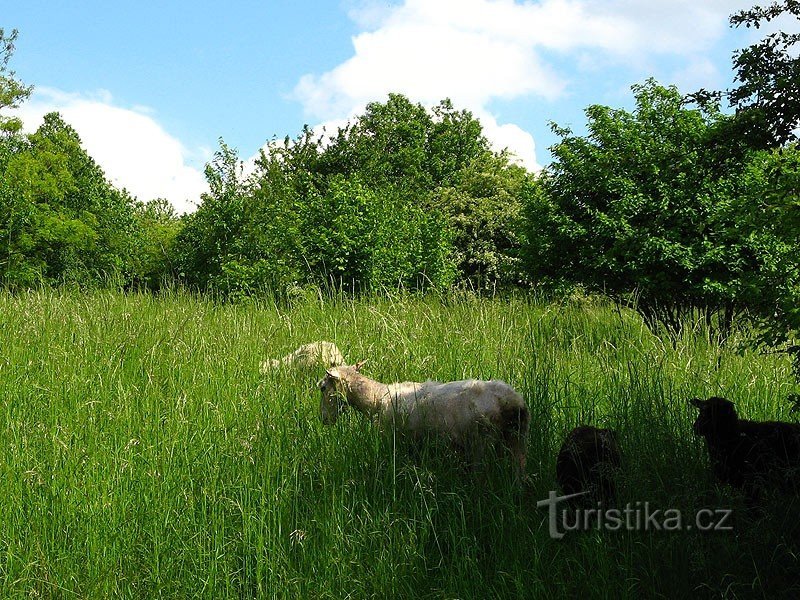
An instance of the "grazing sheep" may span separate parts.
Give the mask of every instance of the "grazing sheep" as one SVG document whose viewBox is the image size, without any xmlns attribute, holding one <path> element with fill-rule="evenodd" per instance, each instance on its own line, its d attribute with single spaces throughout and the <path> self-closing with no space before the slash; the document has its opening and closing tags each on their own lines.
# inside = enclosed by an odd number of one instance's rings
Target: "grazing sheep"
<svg viewBox="0 0 800 600">
<path fill-rule="evenodd" d="M 302 345 L 293 352 L 280 359 L 272 359 L 261 363 L 261 373 L 265 374 L 282 366 L 297 368 L 312 368 L 321 366 L 326 368 L 346 364 L 343 355 L 335 344 L 327 341 L 318 341 Z"/>
<path fill-rule="evenodd" d="M 583 425 L 573 429 L 564 440 L 557 458 L 556 467 L 556 477 L 561 490 L 565 495 L 586 493 L 575 500 L 574 504 L 580 504 L 596 502 L 613 503 L 616 498 L 615 478 L 620 465 L 620 453 L 615 432 L 610 429 L 601 429 L 591 426 Z"/>
<path fill-rule="evenodd" d="M 469 453 L 475 462 L 480 459 L 486 443 L 501 442 L 512 451 L 516 478 L 521 481 L 525 471 L 527 438 L 530 418 L 528 409 L 521 395 L 506 383 L 498 380 L 466 380 L 444 383 L 432 381 L 385 384 L 370 379 L 360 373 L 363 361 L 353 366 L 344 366 L 328 369 L 325 378 L 318 383 L 322 393 L 320 408 L 323 425 L 334 424 L 342 410 L 349 404 L 371 420 L 419 438 L 431 434 L 444 437 Z"/>
<path fill-rule="evenodd" d="M 750 501 L 756 500 L 763 488 L 774 488 L 785 492 L 796 491 L 800 476 L 800 425 L 786 422 L 761 422 L 739 419 L 733 403 L 721 397 L 712 397 L 707 400 L 693 399 L 689 402 L 701 410 L 693 426 L 694 433 L 705 438 L 714 474 L 721 482 L 743 490 Z"/>
</svg>

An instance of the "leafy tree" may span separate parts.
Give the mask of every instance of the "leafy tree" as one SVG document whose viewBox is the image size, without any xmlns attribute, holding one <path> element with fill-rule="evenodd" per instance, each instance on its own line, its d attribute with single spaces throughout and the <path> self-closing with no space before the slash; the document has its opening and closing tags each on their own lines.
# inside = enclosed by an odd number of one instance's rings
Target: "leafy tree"
<svg viewBox="0 0 800 600">
<path fill-rule="evenodd" d="M 391 93 L 386 103 L 369 103 L 365 113 L 341 130 L 329 147 L 320 147 L 316 164 L 318 172 L 329 177 L 337 175 L 356 176 L 361 183 L 374 190 L 391 190 L 390 194 L 401 207 L 411 203 L 442 214 L 452 234 L 451 243 L 459 277 L 478 287 L 519 281 L 517 225 L 520 217 L 519 193 L 525 178 L 523 169 L 511 166 L 506 155 L 496 155 L 490 149 L 479 121 L 468 111 L 458 111 L 447 98 L 429 111 L 419 104 L 414 104 L 401 95 Z M 320 192 L 325 194 L 323 182 Z"/>
<path fill-rule="evenodd" d="M 577 136 L 567 129 L 553 127 L 562 139 L 553 149 L 555 160 L 541 178 L 541 189 L 531 195 L 528 205 L 527 255 L 532 278 L 579 284 L 621 300 L 637 299 L 637 308 L 651 326 L 658 322 L 678 331 L 688 316 L 701 312 L 709 321 L 714 313 L 721 312 L 720 325 L 726 329 L 735 314 L 746 309 L 769 282 L 769 271 L 784 269 L 789 258 L 781 240 L 774 232 L 760 230 L 753 213 L 759 208 L 743 199 L 742 165 L 731 161 L 720 174 L 715 134 L 728 117 L 711 109 L 687 109 L 676 87 L 662 87 L 651 81 L 633 88 L 637 104 L 633 113 L 594 105 L 587 109 L 589 136 Z"/>
<path fill-rule="evenodd" d="M 353 291 L 403 285 L 419 288 L 427 284 L 446 285 L 450 283 L 452 272 L 449 256 L 449 231 L 438 213 L 427 213 L 422 207 L 403 200 L 403 193 L 389 187 L 374 191 L 363 184 L 356 178 L 337 176 L 332 179 L 326 193 L 310 199 L 305 242 L 308 263 L 311 270 Z"/>
<path fill-rule="evenodd" d="M 12 30 L 10 34 L 6 34 L 4 29 L 0 27 L 0 111 L 9 108 L 15 108 L 31 94 L 32 87 L 26 86 L 16 78 L 14 71 L 9 70 L 8 65 L 14 51 L 14 44 L 18 36 L 17 29 Z M 18 118 L 0 115 L 0 135 L 18 132 L 23 124 Z"/>
<path fill-rule="evenodd" d="M 160 198 L 145 203 L 137 202 L 134 209 L 136 250 L 132 253 L 131 276 L 131 283 L 155 291 L 175 279 L 175 241 L 182 228 L 183 223 L 168 200 Z"/>
<path fill-rule="evenodd" d="M 422 105 L 412 103 L 404 96 L 391 94 L 386 103 L 373 102 L 367 105 L 365 113 L 341 129 L 330 145 L 320 154 L 319 171 L 324 176 L 339 175 L 349 176 L 356 174 L 370 187 L 379 187 L 390 185 L 406 190 L 411 194 L 422 194 L 434 185 L 428 166 L 428 140 L 433 124 L 431 117 Z"/>
<path fill-rule="evenodd" d="M 106 179 L 102 171 L 83 149 L 78 134 L 55 113 L 49 113 L 35 133 L 13 144 L 13 150 L 7 153 L 0 185 L 0 236 L 5 242 L 3 268 L 0 276 L 5 284 L 15 286 L 68 282 L 94 284 L 125 276 L 129 265 L 133 224 L 132 201 L 126 194 L 115 189 Z"/>
<path fill-rule="evenodd" d="M 225 265 L 231 261 L 236 261 L 241 253 L 241 241 L 244 237 L 246 222 L 246 183 L 242 177 L 242 167 L 236 151 L 220 140 L 220 148 L 205 169 L 205 175 L 211 191 L 202 195 L 201 204 L 195 212 L 187 216 L 183 228 L 176 238 L 176 259 L 179 272 L 184 281 L 193 287 L 204 289 L 224 284 Z"/>
<path fill-rule="evenodd" d="M 776 246 L 764 267 L 765 274 L 757 270 L 750 279 L 750 288 L 759 291 L 751 297 L 750 310 L 760 322 L 759 343 L 767 345 L 789 344 L 794 350 L 796 369 L 800 374 L 800 345 L 789 343 L 800 336 L 800 318 L 797 314 L 798 296 L 797 284 L 798 228 L 800 222 L 798 206 L 797 143 L 800 126 L 800 34 L 777 30 L 754 44 L 735 53 L 733 59 L 737 86 L 726 92 L 710 93 L 702 90 L 693 97 L 706 102 L 719 101 L 724 95 L 736 110 L 736 115 L 720 131 L 720 147 L 744 149 L 744 155 L 750 149 L 763 150 L 752 157 L 743 175 L 744 187 L 739 201 L 762 209 L 761 213 L 750 212 L 751 236 L 776 236 L 783 245 L 783 252 Z M 800 20 L 800 3 L 796 0 L 779 0 L 767 6 L 756 6 L 733 14 L 730 19 L 732 26 L 758 29 L 780 18 L 782 23 Z"/>
<path fill-rule="evenodd" d="M 506 287 L 520 283 L 524 277 L 520 258 L 523 217 L 523 199 L 536 184 L 533 176 L 520 166 L 510 164 L 506 156 L 487 153 L 479 155 L 450 177 L 450 185 L 437 188 L 432 194 L 430 206 L 444 214 L 453 233 L 453 258 L 461 278 L 468 281 L 477 288 L 490 287 L 496 284 Z"/>
<path fill-rule="evenodd" d="M 186 282 L 203 290 L 212 287 L 229 295 L 248 294 L 263 289 L 279 291 L 295 284 L 335 284 L 354 292 L 399 284 L 413 288 L 449 285 L 456 275 L 453 259 L 458 255 L 463 277 L 472 277 L 480 285 L 519 279 L 519 242 L 513 230 L 521 215 L 518 197 L 529 178 L 522 168 L 511 166 L 506 156 L 491 153 L 478 121 L 467 111 L 456 111 L 447 100 L 430 111 L 400 95 L 391 95 L 386 103 L 371 103 L 363 113 L 329 140 L 306 127 L 296 139 L 273 142 L 261 156 L 251 177 L 242 180 L 238 156 L 224 145 L 206 171 L 211 190 L 196 213 L 190 215 L 176 241 L 177 262 Z"/>
<path fill-rule="evenodd" d="M 751 289 L 749 307 L 759 325 L 758 342 L 766 346 L 787 347 L 794 356 L 797 369 L 800 373 L 800 295 L 800 148 L 794 143 L 783 148 L 759 152 L 748 165 L 743 175 L 742 193 L 737 200 L 739 204 L 748 206 L 749 221 L 741 224 L 748 231 L 753 244 L 768 246 L 770 251 L 765 254 L 761 268 L 747 274 L 742 283 Z"/>
<path fill-rule="evenodd" d="M 724 97 L 736 111 L 735 118 L 726 121 L 717 131 L 718 147 L 736 155 L 751 149 L 761 150 L 776 147 L 797 140 L 797 132 L 800 125 L 800 56 L 798 52 L 799 33 L 788 33 L 778 29 L 751 46 L 734 52 L 733 65 L 737 86 L 724 92 L 701 90 L 689 96 L 690 100 L 705 105 L 719 105 Z M 778 19 L 800 19 L 800 3 L 796 0 L 779 0 L 767 6 L 758 6 L 735 13 L 729 18 L 732 26 L 758 29 Z"/>
<path fill-rule="evenodd" d="M 767 36 L 757 43 L 735 53 L 733 63 L 739 85 L 728 93 L 729 100 L 740 112 L 740 118 L 750 125 L 747 132 L 757 140 L 761 147 L 772 147 L 797 139 L 797 130 L 800 125 L 800 58 L 797 51 L 800 34 L 778 31 Z M 732 25 L 759 28 L 779 17 L 800 19 L 800 3 L 796 0 L 781 0 L 766 7 L 757 6 L 732 15 L 730 21 Z"/>
</svg>

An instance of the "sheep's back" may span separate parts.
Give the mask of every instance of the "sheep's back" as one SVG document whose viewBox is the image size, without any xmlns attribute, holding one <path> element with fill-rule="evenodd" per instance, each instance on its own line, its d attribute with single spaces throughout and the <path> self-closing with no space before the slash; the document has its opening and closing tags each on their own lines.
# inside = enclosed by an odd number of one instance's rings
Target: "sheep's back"
<svg viewBox="0 0 800 600">
<path fill-rule="evenodd" d="M 739 430 L 753 445 L 757 446 L 764 452 L 770 453 L 789 461 L 795 461 L 800 459 L 800 425 L 793 423 L 779 422 L 775 421 L 769 422 L 760 422 L 739 420 Z"/>
<path fill-rule="evenodd" d="M 504 409 L 515 407 L 527 410 L 521 395 L 507 384 L 499 380 L 481 380 L 471 379 L 448 382 L 427 381 L 423 383 L 407 382 L 389 385 L 387 397 L 390 403 L 389 410 L 403 413 L 406 419 L 406 426 L 413 430 L 437 430 L 448 434 L 452 437 L 457 438 L 470 434 L 483 425 L 499 425 L 503 423 Z"/>
<path fill-rule="evenodd" d="M 738 487 L 762 487 L 766 485 L 783 489 L 793 489 L 800 480 L 800 426 L 792 423 L 778 422 L 761 422 L 740 420 L 738 434 L 729 440 L 708 440 L 709 452 L 715 474 L 722 482 Z"/>
</svg>

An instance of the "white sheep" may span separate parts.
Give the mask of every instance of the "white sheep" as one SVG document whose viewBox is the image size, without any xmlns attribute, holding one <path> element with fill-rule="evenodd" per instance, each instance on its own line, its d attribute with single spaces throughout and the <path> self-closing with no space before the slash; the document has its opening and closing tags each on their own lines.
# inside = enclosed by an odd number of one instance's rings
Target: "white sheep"
<svg viewBox="0 0 800 600">
<path fill-rule="evenodd" d="M 270 359 L 261 363 L 260 372 L 265 374 L 282 366 L 296 368 L 312 368 L 321 366 L 326 368 L 346 364 L 343 355 L 335 344 L 327 341 L 317 341 L 302 345 L 294 351 L 281 359 Z"/>
<path fill-rule="evenodd" d="M 341 366 L 328 369 L 319 384 L 322 395 L 320 407 L 323 425 L 334 424 L 342 410 L 349 404 L 373 421 L 418 438 L 431 434 L 445 437 L 470 454 L 474 460 L 480 459 L 487 443 L 501 442 L 512 451 L 516 478 L 521 481 L 525 472 L 527 439 L 530 417 L 528 409 L 521 395 L 505 382 L 498 380 L 483 381 L 473 379 L 443 383 L 434 381 L 385 384 L 371 379 L 359 373 L 363 361 L 353 366 Z"/>
</svg>

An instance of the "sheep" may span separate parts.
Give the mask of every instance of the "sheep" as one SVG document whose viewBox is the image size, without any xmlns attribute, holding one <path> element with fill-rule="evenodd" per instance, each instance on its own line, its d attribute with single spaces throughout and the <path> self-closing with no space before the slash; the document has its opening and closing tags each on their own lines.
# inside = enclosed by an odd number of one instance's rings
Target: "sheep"
<svg viewBox="0 0 800 600">
<path fill-rule="evenodd" d="M 293 352 L 280 359 L 271 359 L 261 363 L 261 373 L 266 374 L 283 366 L 299 368 L 312 368 L 321 366 L 326 368 L 344 365 L 346 361 L 337 346 L 333 343 L 326 341 L 317 341 L 302 345 Z"/>
<path fill-rule="evenodd" d="M 781 422 L 759 422 L 740 419 L 732 402 L 720 397 L 712 397 L 707 400 L 691 399 L 690 403 L 701 411 L 693 424 L 694 434 L 705 438 L 706 445 L 714 474 L 720 482 L 742 490 L 750 503 L 757 500 L 762 489 L 771 488 L 786 492 L 796 492 L 800 477 L 800 424 Z"/>
<path fill-rule="evenodd" d="M 341 366 L 327 369 L 325 377 L 318 383 L 321 391 L 320 414 L 323 425 L 333 425 L 344 408 L 351 406 L 371 420 L 379 424 L 410 435 L 414 439 L 421 439 L 428 435 L 439 436 L 450 440 L 456 446 L 468 452 L 476 462 L 481 458 L 485 444 L 499 442 L 505 445 L 512 453 L 516 480 L 522 483 L 525 471 L 527 439 L 530 419 L 529 411 L 521 395 L 505 382 L 498 380 L 466 380 L 443 383 L 434 381 L 384 384 L 360 374 L 363 361 L 353 366 Z"/>
<path fill-rule="evenodd" d="M 566 495 L 583 493 L 583 497 L 575 498 L 574 505 L 597 501 L 605 503 L 613 503 L 616 498 L 616 490 L 615 479 L 621 463 L 620 452 L 615 432 L 610 429 L 600 429 L 586 424 L 573 428 L 563 441 L 556 463 L 556 478 L 562 492 Z"/>
</svg>

